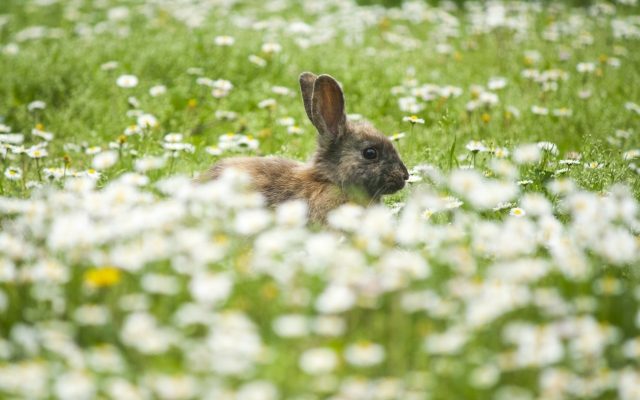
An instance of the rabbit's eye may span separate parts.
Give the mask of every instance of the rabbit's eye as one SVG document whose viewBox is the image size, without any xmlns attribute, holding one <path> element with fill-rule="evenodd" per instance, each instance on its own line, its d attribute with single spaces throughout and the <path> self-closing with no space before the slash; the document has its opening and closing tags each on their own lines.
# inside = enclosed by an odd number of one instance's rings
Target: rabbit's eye
<svg viewBox="0 0 640 400">
<path fill-rule="evenodd" d="M 377 158 L 378 154 L 377 150 L 374 148 L 368 148 L 363 151 L 363 156 L 365 159 L 372 160 Z"/>
</svg>

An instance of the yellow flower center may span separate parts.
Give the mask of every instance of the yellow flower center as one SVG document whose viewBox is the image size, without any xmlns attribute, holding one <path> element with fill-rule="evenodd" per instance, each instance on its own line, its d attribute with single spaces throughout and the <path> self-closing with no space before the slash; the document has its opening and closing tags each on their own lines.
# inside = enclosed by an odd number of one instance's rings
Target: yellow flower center
<svg viewBox="0 0 640 400">
<path fill-rule="evenodd" d="M 99 288 L 112 286 L 118 283 L 121 279 L 121 270 L 115 267 L 111 266 L 105 266 L 107 267 L 89 269 L 84 275 L 84 280 L 88 285 Z"/>
</svg>

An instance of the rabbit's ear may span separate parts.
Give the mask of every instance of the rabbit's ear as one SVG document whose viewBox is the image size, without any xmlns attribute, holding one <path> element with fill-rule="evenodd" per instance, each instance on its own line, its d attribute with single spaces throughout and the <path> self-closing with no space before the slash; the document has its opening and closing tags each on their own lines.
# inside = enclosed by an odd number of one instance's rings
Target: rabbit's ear
<svg viewBox="0 0 640 400">
<path fill-rule="evenodd" d="M 317 78 L 315 74 L 309 72 L 305 72 L 300 75 L 299 80 L 302 96 L 304 107 L 307 115 L 310 120 L 313 121 L 311 109 L 313 89 L 314 89 L 314 84 Z"/>
<path fill-rule="evenodd" d="M 311 119 L 322 137 L 332 140 L 343 134 L 345 130 L 346 120 L 344 100 L 343 92 L 335 79 L 328 75 L 321 75 L 315 80 L 314 85 L 311 107 Z"/>
</svg>

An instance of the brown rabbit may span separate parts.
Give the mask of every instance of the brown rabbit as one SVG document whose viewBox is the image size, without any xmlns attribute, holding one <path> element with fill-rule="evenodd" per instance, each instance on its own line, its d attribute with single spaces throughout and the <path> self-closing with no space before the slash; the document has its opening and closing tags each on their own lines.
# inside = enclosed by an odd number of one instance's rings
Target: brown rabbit
<svg viewBox="0 0 640 400">
<path fill-rule="evenodd" d="M 306 71 L 299 78 L 303 101 L 306 113 L 318 132 L 318 148 L 311 162 L 305 164 L 291 160 L 273 157 L 240 157 L 221 160 L 204 173 L 200 180 L 216 179 L 225 169 L 232 168 L 249 173 L 255 189 L 264 195 L 270 206 L 292 199 L 302 199 L 308 201 L 310 221 L 324 222 L 328 212 L 342 204 L 351 201 L 367 204 L 379 200 L 382 195 L 393 193 L 403 188 L 410 175 L 391 142 L 369 123 L 347 121 L 343 93 L 337 81 L 329 75 L 315 75 Z"/>
</svg>

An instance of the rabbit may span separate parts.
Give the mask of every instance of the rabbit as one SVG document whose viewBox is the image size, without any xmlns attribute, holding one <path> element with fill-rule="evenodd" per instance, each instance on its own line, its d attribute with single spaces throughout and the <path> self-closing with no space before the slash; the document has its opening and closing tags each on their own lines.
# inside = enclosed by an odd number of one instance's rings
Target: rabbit
<svg viewBox="0 0 640 400">
<path fill-rule="evenodd" d="M 319 76 L 309 72 L 300 74 L 299 80 L 304 107 L 308 117 L 317 130 L 317 149 L 311 161 L 306 163 L 275 157 L 240 157 L 224 159 L 215 164 L 200 177 L 200 182 L 218 178 L 225 169 L 232 168 L 247 173 L 251 178 L 254 188 L 262 194 L 271 207 L 288 200 L 301 199 L 307 201 L 309 221 L 317 223 L 325 223 L 327 215 L 331 210 L 347 202 L 355 202 L 365 205 L 379 201 L 382 195 L 395 193 L 404 187 L 409 174 L 392 143 L 370 123 L 362 121 L 354 122 L 346 119 L 344 97 L 341 87 L 333 77 L 324 74 Z"/>
</svg>

